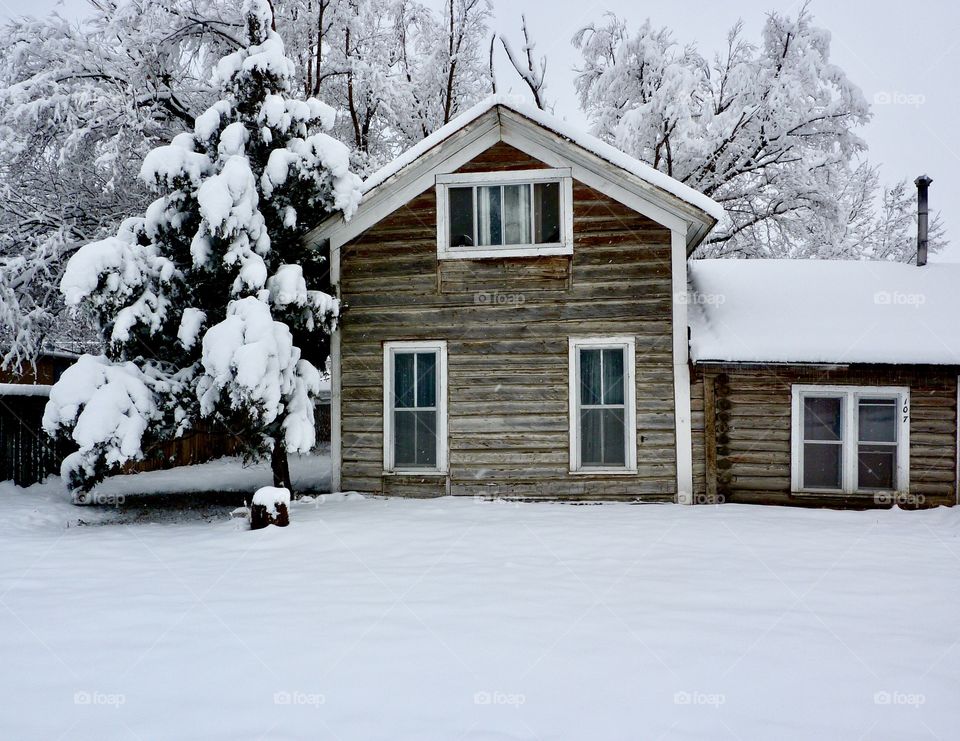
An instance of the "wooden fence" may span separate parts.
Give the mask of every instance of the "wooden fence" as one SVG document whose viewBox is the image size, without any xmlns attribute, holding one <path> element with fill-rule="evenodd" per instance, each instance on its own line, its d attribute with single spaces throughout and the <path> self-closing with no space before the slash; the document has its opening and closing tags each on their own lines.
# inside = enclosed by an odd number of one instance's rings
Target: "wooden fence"
<svg viewBox="0 0 960 741">
<path fill-rule="evenodd" d="M 41 396 L 0 396 L 0 480 L 12 480 L 22 487 L 38 482 L 50 474 L 57 474 L 63 457 L 70 452 L 69 446 L 53 441 L 42 430 L 41 422 L 47 398 Z"/>
<path fill-rule="evenodd" d="M 12 480 L 19 486 L 29 486 L 52 474 L 59 474 L 61 460 L 75 448 L 67 442 L 54 442 L 43 432 L 41 423 L 46 400 L 46 396 L 0 395 L 0 481 Z M 223 456 L 237 454 L 242 446 L 236 438 L 213 430 L 199 430 L 178 439 L 165 442 L 145 451 L 145 459 L 130 464 L 123 469 L 124 473 L 143 472 L 199 463 Z M 329 405 L 320 404 L 316 411 L 317 441 L 330 441 L 330 422 Z"/>
</svg>

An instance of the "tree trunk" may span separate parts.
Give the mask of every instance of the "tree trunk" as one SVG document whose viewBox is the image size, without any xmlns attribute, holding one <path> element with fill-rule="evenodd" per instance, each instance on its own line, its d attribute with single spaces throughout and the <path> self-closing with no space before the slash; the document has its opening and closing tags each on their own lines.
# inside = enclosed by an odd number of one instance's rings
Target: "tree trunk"
<svg viewBox="0 0 960 741">
<path fill-rule="evenodd" d="M 288 458 L 286 449 L 282 440 L 275 440 L 271 456 L 271 466 L 273 474 L 273 482 L 275 487 L 289 489 L 292 499 L 294 492 L 290 475 Z"/>
</svg>

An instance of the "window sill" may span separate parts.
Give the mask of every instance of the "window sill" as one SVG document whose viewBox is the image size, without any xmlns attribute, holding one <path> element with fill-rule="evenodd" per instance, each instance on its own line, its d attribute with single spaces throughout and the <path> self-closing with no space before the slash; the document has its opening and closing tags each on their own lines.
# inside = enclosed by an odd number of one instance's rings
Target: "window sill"
<svg viewBox="0 0 960 741">
<path fill-rule="evenodd" d="M 829 498 L 848 499 L 852 498 L 873 499 L 877 497 L 884 496 L 894 498 L 898 496 L 902 496 L 903 492 L 888 490 L 859 490 L 851 492 L 847 492 L 835 490 L 792 490 L 790 494 L 797 497 L 820 498 Z"/>
<path fill-rule="evenodd" d="M 572 244 L 558 244 L 498 246 L 494 247 L 456 247 L 439 249 L 438 254 L 438 260 L 471 259 L 488 259 L 520 257 L 562 256 L 574 254 Z"/>
<path fill-rule="evenodd" d="M 598 475 L 602 476 L 617 475 L 626 476 L 637 475 L 638 471 L 635 469 L 628 469 L 618 468 L 614 469 L 608 468 L 587 468 L 589 469 L 570 470 L 568 474 L 575 476 L 591 476 Z"/>
<path fill-rule="evenodd" d="M 448 475 L 447 471 L 427 470 L 396 470 L 392 471 L 383 471 L 381 475 L 387 477 L 445 477 Z"/>
</svg>

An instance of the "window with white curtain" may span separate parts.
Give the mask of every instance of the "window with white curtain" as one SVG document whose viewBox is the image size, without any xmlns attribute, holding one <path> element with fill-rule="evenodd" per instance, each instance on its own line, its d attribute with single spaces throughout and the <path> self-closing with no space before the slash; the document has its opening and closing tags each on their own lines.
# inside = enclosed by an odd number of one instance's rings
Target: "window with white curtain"
<svg viewBox="0 0 960 741">
<path fill-rule="evenodd" d="M 551 254 L 569 254 L 572 250 L 572 180 L 568 169 L 456 174 L 437 177 L 438 215 L 438 255 L 445 259 L 460 257 L 470 258 Z"/>
</svg>

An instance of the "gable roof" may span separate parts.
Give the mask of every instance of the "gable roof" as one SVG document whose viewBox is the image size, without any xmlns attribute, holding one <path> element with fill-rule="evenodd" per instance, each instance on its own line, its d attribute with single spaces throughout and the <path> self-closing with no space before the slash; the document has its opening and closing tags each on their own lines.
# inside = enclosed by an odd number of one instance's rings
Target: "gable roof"
<svg viewBox="0 0 960 741">
<path fill-rule="evenodd" d="M 396 174 L 423 154 L 447 139 L 456 132 L 496 106 L 501 106 L 528 119 L 594 154 L 609 163 L 686 202 L 719 221 L 725 213 L 723 207 L 705 195 L 593 136 L 581 131 L 558 118 L 533 106 L 518 102 L 516 96 L 495 94 L 467 110 L 368 177 L 361 188 L 365 194 Z"/>
<path fill-rule="evenodd" d="M 692 358 L 696 362 L 724 361 L 737 362 L 844 364 L 854 363 L 960 365 L 960 264 L 936 263 L 921 267 L 899 263 L 866 261 L 753 259 L 690 260 L 689 265 L 689 316 Z"/>
<path fill-rule="evenodd" d="M 455 171 L 467 161 L 498 141 L 503 141 L 552 166 L 573 166 L 573 177 L 597 188 L 599 178 L 609 181 L 611 187 L 600 189 L 610 197 L 637 208 L 637 197 L 649 205 L 650 217 L 673 228 L 686 228 L 688 252 L 701 241 L 723 215 L 724 209 L 710 198 L 592 136 L 580 131 L 554 116 L 517 100 L 515 96 L 500 95 L 490 97 L 464 112 L 368 177 L 362 184 L 363 197 L 352 227 L 338 215 L 332 216 L 307 235 L 308 242 L 316 243 L 332 229 L 359 233 L 368 228 L 369 218 L 363 219 L 363 212 L 374 210 L 378 213 L 397 207 L 414 195 L 432 186 L 432 175 Z"/>
</svg>

